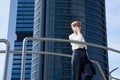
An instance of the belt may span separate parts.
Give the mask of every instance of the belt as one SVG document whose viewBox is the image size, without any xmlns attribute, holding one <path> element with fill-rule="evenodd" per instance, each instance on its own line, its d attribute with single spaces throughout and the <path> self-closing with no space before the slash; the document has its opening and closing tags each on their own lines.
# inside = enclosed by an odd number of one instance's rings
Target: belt
<svg viewBox="0 0 120 80">
<path fill-rule="evenodd" d="M 75 51 L 82 50 L 86 50 L 84 46 L 83 48 L 79 48 L 74 50 Z"/>
</svg>

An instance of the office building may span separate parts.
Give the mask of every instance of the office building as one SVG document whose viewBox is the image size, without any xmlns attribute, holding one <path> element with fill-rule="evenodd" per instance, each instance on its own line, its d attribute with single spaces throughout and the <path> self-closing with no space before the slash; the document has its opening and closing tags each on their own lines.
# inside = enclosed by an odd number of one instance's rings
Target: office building
<svg viewBox="0 0 120 80">
<path fill-rule="evenodd" d="M 78 20 L 82 22 L 82 32 L 85 38 L 86 42 L 88 42 L 104 46 L 107 46 L 106 24 L 105 7 L 105 0 L 94 0 L 96 1 L 90 0 L 35 0 L 35 4 L 34 23 L 34 35 L 32 36 L 40 38 L 42 37 L 51 38 L 68 39 L 68 35 L 72 33 L 71 26 L 71 22 L 75 20 Z M 71 74 L 71 60 L 70 58 L 62 57 L 55 56 L 34 54 L 32 57 L 32 67 L 31 80 L 71 80 L 72 75 Z M 33 45 L 33 50 L 36 51 L 41 51 L 59 53 L 68 54 L 72 54 L 71 47 L 69 43 L 51 42 L 39 42 L 35 41 Z M 105 50 L 93 47 L 88 46 L 88 53 L 90 58 L 99 62 L 104 72 L 107 79 L 108 79 L 108 54 Z M 103 79 L 96 65 L 95 64 L 97 72 L 97 75 L 94 76 L 94 80 L 103 80 Z"/>
<path fill-rule="evenodd" d="M 27 37 L 32 37 L 33 35 L 33 31 L 34 15 L 34 0 L 11 0 L 10 13 L 9 23 L 8 32 L 8 40 L 9 40 L 12 47 L 12 50 L 21 51 L 22 49 L 22 43 L 24 38 Z M 8 80 L 20 80 L 21 74 L 21 60 L 22 56 L 21 53 L 16 53 L 18 54 L 12 54 L 10 55 L 9 64 L 8 68 L 9 68 L 8 74 L 7 77 Z M 25 74 L 25 80 L 30 80 L 31 70 L 31 62 L 32 56 L 31 54 L 27 54 L 26 57 Z M 32 42 L 28 42 L 27 45 L 27 50 L 32 50 Z"/>
</svg>

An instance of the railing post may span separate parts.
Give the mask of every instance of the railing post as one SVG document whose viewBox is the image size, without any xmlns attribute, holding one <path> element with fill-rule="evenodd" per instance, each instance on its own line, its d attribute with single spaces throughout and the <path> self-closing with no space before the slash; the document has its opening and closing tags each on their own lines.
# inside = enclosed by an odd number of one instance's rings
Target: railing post
<svg viewBox="0 0 120 80">
<path fill-rule="evenodd" d="M 106 79 L 103 72 L 101 67 L 99 63 L 97 61 L 93 60 L 91 60 L 92 62 L 96 64 L 104 80 L 106 80 Z"/>
<path fill-rule="evenodd" d="M 25 75 L 24 77 L 25 73 L 25 69 L 26 57 L 26 53 L 25 55 L 26 51 L 26 47 L 27 39 L 26 37 L 23 41 L 22 53 L 22 57 L 21 66 L 22 64 L 21 69 L 21 80 L 26 80 L 24 79 Z"/>
<path fill-rule="evenodd" d="M 115 68 L 109 72 L 109 80 L 110 80 L 114 79 L 119 80 L 119 79 L 112 77 L 111 73 L 118 69 L 120 67 L 117 67 Z"/>
<path fill-rule="evenodd" d="M 4 67 L 5 65 L 4 70 L 3 80 L 7 80 L 8 65 L 9 55 L 10 46 L 9 42 L 5 39 L 0 39 L 0 42 L 2 42 L 6 44 L 6 53 L 5 60 L 5 64 Z"/>
</svg>

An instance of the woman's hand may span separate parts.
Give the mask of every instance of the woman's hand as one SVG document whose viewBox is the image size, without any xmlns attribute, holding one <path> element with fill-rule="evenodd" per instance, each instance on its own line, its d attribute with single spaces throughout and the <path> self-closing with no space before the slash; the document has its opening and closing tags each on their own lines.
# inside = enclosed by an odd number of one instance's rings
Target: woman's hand
<svg viewBox="0 0 120 80">
<path fill-rule="evenodd" d="M 74 31 L 74 33 L 78 35 L 81 31 L 81 28 L 77 26 L 73 27 L 72 26 L 72 30 Z"/>
<path fill-rule="evenodd" d="M 80 27 L 76 27 L 76 31 L 78 35 L 80 32 Z"/>
<path fill-rule="evenodd" d="M 78 26 L 74 27 L 74 32 L 76 35 L 80 34 L 81 30 L 80 27 L 76 27 Z"/>
</svg>

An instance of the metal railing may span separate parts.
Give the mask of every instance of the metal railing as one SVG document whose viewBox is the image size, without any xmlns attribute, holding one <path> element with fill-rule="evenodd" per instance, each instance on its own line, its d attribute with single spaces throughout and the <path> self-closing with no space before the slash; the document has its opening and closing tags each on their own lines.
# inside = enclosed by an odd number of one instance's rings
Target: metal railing
<svg viewBox="0 0 120 80">
<path fill-rule="evenodd" d="M 66 54 L 62 54 L 62 53 L 53 53 L 53 52 L 42 52 L 41 50 L 40 52 L 35 52 L 35 51 L 26 51 L 26 53 L 33 53 L 33 54 L 47 54 L 47 55 L 62 56 L 62 57 L 68 57 L 71 58 L 71 55 L 68 55 L 68 54 L 67 55 Z M 13 50 L 9 51 L 9 53 L 20 54 L 22 53 L 22 51 L 13 51 Z M 109 78 L 110 78 L 109 80 L 115 79 L 115 80 L 120 80 L 120 79 L 113 77 L 111 75 L 109 75 Z M 97 66 L 100 66 L 99 63 L 97 61 L 91 60 L 93 63 L 97 64 Z M 102 73 L 101 75 L 104 74 L 102 70 L 101 67 L 98 67 L 99 70 L 101 74 Z M 0 51 L 0 53 L 5 53 L 5 51 Z M 5 76 L 5 75 L 4 75 Z M 5 78 L 5 77 L 4 77 Z M 5 79 L 4 79 L 5 80 Z M 106 79 L 105 79 L 106 80 Z"/>
<path fill-rule="evenodd" d="M 119 80 L 120 80 L 120 79 L 116 78 L 111 75 L 112 72 L 116 71 L 119 67 L 116 67 L 116 68 L 110 71 L 109 74 L 109 80 L 114 80 L 112 79 Z"/>
<path fill-rule="evenodd" d="M 71 58 L 71 55 L 59 53 L 47 52 L 39 51 L 41 52 L 30 51 L 26 51 L 26 53 L 41 54 L 44 54 L 56 56 L 59 56 Z M 97 65 L 99 70 L 101 74 L 104 79 L 105 80 L 106 80 L 106 79 L 102 70 L 99 63 L 97 61 L 91 60 L 91 61 Z M 9 51 L 10 53 L 19 54 L 17 53 L 21 54 L 23 52 L 21 51 Z M 6 51 L 0 51 L 0 53 L 4 53 Z M 24 62 L 25 62 L 25 61 L 24 60 Z M 24 75 L 23 74 L 23 76 L 24 76 Z M 23 80 L 24 80 L 24 79 L 23 78 Z"/>
<path fill-rule="evenodd" d="M 22 52 L 22 67 L 20 68 L 22 68 L 21 72 L 22 76 L 21 74 L 21 80 L 24 80 L 25 68 L 25 60 L 26 54 L 25 56 L 26 52 L 29 53 L 44 54 L 53 55 L 58 56 L 62 56 L 71 58 L 71 55 L 66 54 L 58 53 L 57 54 L 52 52 L 45 52 L 39 51 L 41 52 L 30 51 L 26 51 L 26 45 L 27 41 L 35 41 L 33 40 L 38 41 L 43 41 L 58 42 L 64 42 L 75 43 L 82 44 L 95 47 L 100 48 L 106 50 L 108 50 L 119 53 L 120 55 L 120 51 L 115 49 L 110 48 L 98 45 L 90 43 L 77 41 L 71 40 L 60 39 L 46 38 L 38 38 L 26 37 L 25 39 L 24 37 L 23 43 L 23 47 L 22 51 L 13 51 L 9 51 L 9 46 L 10 46 L 8 41 L 3 39 L 0 39 L 0 42 L 3 42 L 7 45 L 6 54 L 5 66 L 4 73 L 4 79 L 2 80 L 7 80 L 6 77 L 7 79 L 6 75 L 7 77 L 7 70 L 9 55 L 9 53 L 19 53 L 17 52 L 21 53 Z M 91 60 L 91 61 L 97 65 L 100 72 L 104 80 L 106 80 L 106 79 L 102 70 L 101 67 L 97 61 Z M 0 53 L 5 53 L 5 51 L 0 51 Z"/>
<path fill-rule="evenodd" d="M 24 80 L 25 68 L 25 60 L 26 54 L 25 56 L 26 52 L 26 47 L 27 41 L 44 41 L 57 42 L 64 42 L 75 43 L 82 44 L 95 47 L 100 48 L 106 50 L 110 50 L 115 52 L 120 53 L 120 51 L 110 48 L 109 48 L 102 46 L 90 43 L 83 42 L 71 40 L 60 39 L 46 38 L 36 38 L 30 37 L 26 37 L 25 39 L 24 37 L 23 43 L 22 56 L 22 67 L 20 68 L 22 68 L 21 72 L 22 76 L 21 74 L 21 80 Z M 106 79 L 102 70 L 98 62 L 96 61 L 90 60 L 93 62 L 96 64 L 97 64 L 99 70 L 104 80 L 106 80 Z M 64 54 L 60 54 L 63 55 L 64 57 Z M 55 55 L 57 55 L 56 53 Z M 67 57 L 67 56 L 66 55 L 66 57 Z"/>
<path fill-rule="evenodd" d="M 4 39 L 0 39 L 0 43 L 5 43 L 6 45 L 6 49 L 5 53 L 6 53 L 5 59 L 5 63 L 4 74 L 3 80 L 7 80 L 7 76 L 8 68 L 7 69 L 8 65 L 9 55 L 10 45 L 8 41 L 9 40 Z"/>
</svg>

